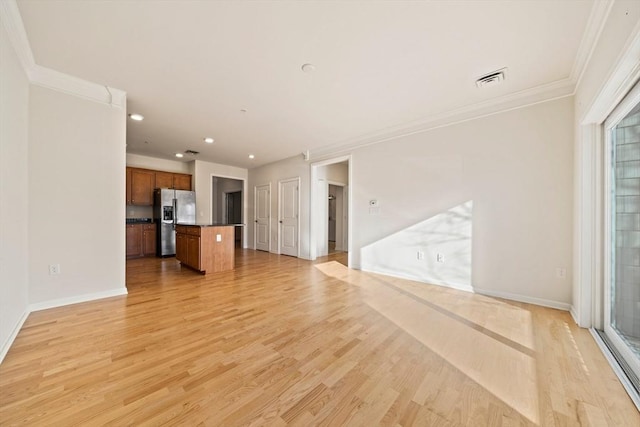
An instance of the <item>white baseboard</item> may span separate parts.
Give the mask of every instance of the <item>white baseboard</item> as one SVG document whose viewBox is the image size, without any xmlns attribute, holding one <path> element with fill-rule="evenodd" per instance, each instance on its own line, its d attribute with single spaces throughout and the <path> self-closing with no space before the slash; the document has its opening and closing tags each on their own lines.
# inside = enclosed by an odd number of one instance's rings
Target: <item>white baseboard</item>
<svg viewBox="0 0 640 427">
<path fill-rule="evenodd" d="M 574 321 L 578 326 L 580 326 L 580 322 L 579 324 L 577 313 L 575 312 L 575 308 L 572 304 L 569 311 L 570 313 L 570 314 Z"/>
<path fill-rule="evenodd" d="M 128 293 L 126 287 L 116 289 L 77 296 L 46 301 L 29 305 L 27 309 L 23 314 L 16 324 L 13 331 L 7 339 L 2 345 L 0 352 L 0 362 L 1 364 L 26 320 L 31 312 L 32 312 L 79 303 L 117 296 L 127 295 Z"/>
<path fill-rule="evenodd" d="M 382 269 L 372 269 L 362 268 L 361 271 L 393 277 L 414 281 L 427 284 L 451 288 L 468 292 L 474 292 L 473 288 L 469 285 L 459 284 L 451 282 L 446 282 L 436 281 L 406 274 L 394 271 L 390 271 Z"/>
<path fill-rule="evenodd" d="M 18 321 L 15 325 L 13 330 L 4 343 L 3 342 L 0 351 L 0 362 L 1 364 L 18 334 L 27 318 L 30 312 L 27 309 L 22 315 Z"/>
<path fill-rule="evenodd" d="M 121 288 L 88 294 L 80 295 L 71 297 L 52 300 L 31 304 L 29 306 L 29 311 L 32 312 L 69 305 L 117 296 L 126 295 L 128 294 L 126 287 Z"/>
<path fill-rule="evenodd" d="M 570 304 L 551 300 L 528 296 L 484 289 L 474 288 L 474 292 L 479 294 L 521 302 L 567 311 L 570 311 Z"/>
</svg>

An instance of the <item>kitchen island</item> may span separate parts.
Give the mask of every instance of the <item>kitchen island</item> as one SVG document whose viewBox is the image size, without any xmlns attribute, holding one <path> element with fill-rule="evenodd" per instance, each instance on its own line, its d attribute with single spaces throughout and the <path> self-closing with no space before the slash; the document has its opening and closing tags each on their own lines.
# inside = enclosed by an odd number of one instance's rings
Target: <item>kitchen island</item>
<svg viewBox="0 0 640 427">
<path fill-rule="evenodd" d="M 204 274 L 233 270 L 235 266 L 235 227 L 243 224 L 177 224 L 176 229 L 176 258 L 180 263 Z"/>
</svg>

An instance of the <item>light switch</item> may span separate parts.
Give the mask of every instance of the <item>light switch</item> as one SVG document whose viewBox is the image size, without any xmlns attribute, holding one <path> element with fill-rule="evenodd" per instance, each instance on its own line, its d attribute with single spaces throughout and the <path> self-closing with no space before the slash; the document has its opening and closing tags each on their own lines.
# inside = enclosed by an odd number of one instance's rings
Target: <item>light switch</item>
<svg viewBox="0 0 640 427">
<path fill-rule="evenodd" d="M 216 240 L 217 242 L 221 242 L 222 240 L 222 235 L 220 234 L 216 234 Z"/>
</svg>

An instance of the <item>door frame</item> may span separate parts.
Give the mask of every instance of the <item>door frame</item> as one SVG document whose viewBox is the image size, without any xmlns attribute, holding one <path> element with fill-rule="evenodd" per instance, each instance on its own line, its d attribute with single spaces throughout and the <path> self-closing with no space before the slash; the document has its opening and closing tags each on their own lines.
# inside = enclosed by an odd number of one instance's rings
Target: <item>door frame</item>
<svg viewBox="0 0 640 427">
<path fill-rule="evenodd" d="M 281 254 L 281 243 L 282 239 L 281 234 L 281 223 L 280 223 L 282 211 L 282 186 L 285 182 L 289 182 L 294 181 L 297 183 L 297 209 L 296 213 L 297 221 L 297 239 L 296 246 L 297 244 L 296 257 L 299 258 L 300 256 L 300 241 L 301 243 L 300 234 L 300 191 L 301 179 L 299 176 L 292 178 L 278 180 L 278 196 L 277 237 L 277 254 Z"/>
<path fill-rule="evenodd" d="M 327 214 L 324 212 L 319 212 L 323 205 L 318 199 L 320 194 L 317 183 L 319 168 L 338 163 L 347 162 L 348 168 L 348 181 L 347 185 L 348 195 L 347 199 L 348 203 L 347 210 L 348 214 L 347 223 L 348 228 L 347 233 L 348 245 L 347 249 L 348 255 L 348 266 L 351 267 L 352 263 L 352 251 L 353 241 L 352 237 L 353 229 L 352 225 L 353 217 L 353 213 L 352 209 L 353 203 L 353 159 L 351 154 L 311 163 L 310 186 L 310 229 L 309 250 L 310 260 L 315 260 L 317 257 L 317 240 L 319 236 L 316 235 L 318 221 L 321 221 L 321 216 Z"/>
<path fill-rule="evenodd" d="M 248 200 L 248 178 L 231 175 L 227 175 L 215 173 L 210 173 L 208 185 L 209 187 L 209 195 L 210 199 L 209 208 L 210 212 L 209 217 L 209 222 L 213 223 L 214 208 L 213 179 L 213 177 L 230 179 L 242 181 L 242 193 L 243 191 L 242 200 L 243 205 L 242 208 L 242 220 L 245 225 L 248 217 L 248 213 L 247 209 L 249 204 Z M 242 232 L 242 247 L 246 248 L 248 244 L 248 233 Z M 196 192 L 196 212 L 198 209 L 198 192 Z M 197 212 L 196 213 L 196 218 L 198 217 Z M 193 189 L 195 191 L 195 185 Z"/>
<path fill-rule="evenodd" d="M 617 332 L 611 326 L 611 300 L 613 251 L 616 249 L 611 246 L 614 220 L 612 216 L 612 189 L 615 184 L 611 175 L 613 145 L 611 135 L 612 130 L 636 105 L 640 104 L 640 80 L 635 86 L 615 108 L 603 125 L 604 135 L 604 151 L 603 174 L 604 181 L 603 214 L 604 218 L 603 237 L 604 248 L 603 253 L 604 260 L 603 265 L 604 278 L 601 293 L 596 291 L 596 295 L 601 295 L 602 301 L 597 296 L 595 299 L 596 305 L 595 309 L 600 309 L 603 317 L 602 328 L 608 338 L 637 376 L 640 371 L 640 365 L 635 354 L 629 349 Z M 597 327 L 601 320 L 595 316 L 594 323 Z"/>
<path fill-rule="evenodd" d="M 257 226 L 256 228 L 257 220 L 258 201 L 257 194 L 257 188 L 266 186 L 268 189 L 268 198 L 267 196 L 268 204 L 267 210 L 268 212 L 267 230 L 268 244 L 268 252 L 271 253 L 271 247 L 272 249 L 271 240 L 271 182 L 267 182 L 269 183 L 254 185 L 254 212 L 253 219 L 254 217 L 253 234 L 253 249 L 257 251 Z"/>
</svg>

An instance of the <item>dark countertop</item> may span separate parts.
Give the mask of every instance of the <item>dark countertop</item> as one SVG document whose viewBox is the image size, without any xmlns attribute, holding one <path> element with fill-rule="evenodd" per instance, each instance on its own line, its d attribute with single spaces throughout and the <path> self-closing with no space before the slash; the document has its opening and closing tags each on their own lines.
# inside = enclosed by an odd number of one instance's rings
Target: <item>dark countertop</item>
<svg viewBox="0 0 640 427">
<path fill-rule="evenodd" d="M 154 223 L 152 218 L 126 218 L 126 224 L 152 224 Z"/>
<path fill-rule="evenodd" d="M 244 226 L 245 224 L 240 223 L 236 224 L 222 223 L 197 223 L 193 224 L 179 223 L 175 224 L 178 225 L 182 226 L 203 227 L 211 227 L 236 226 Z"/>
</svg>

